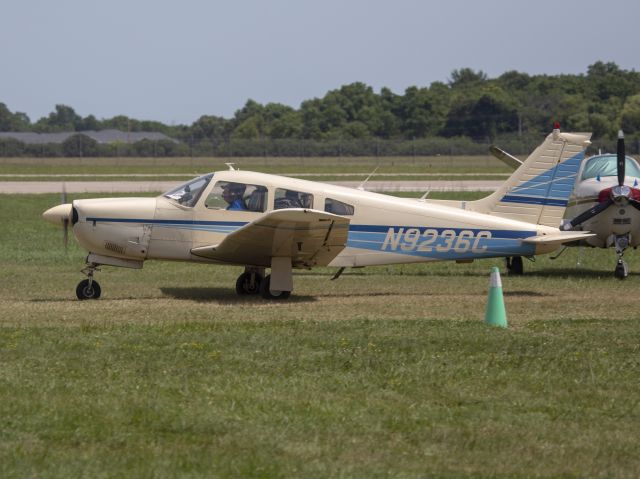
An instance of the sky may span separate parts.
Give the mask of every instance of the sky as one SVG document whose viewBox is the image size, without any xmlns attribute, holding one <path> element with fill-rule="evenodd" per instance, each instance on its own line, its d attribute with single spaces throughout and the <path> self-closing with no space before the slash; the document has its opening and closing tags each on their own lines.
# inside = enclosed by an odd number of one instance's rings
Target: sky
<svg viewBox="0 0 640 479">
<path fill-rule="evenodd" d="M 625 70 L 640 70 L 640 3 L 627 0 L 538 0 L 534 1 L 516 0 L 225 0 L 2 0 L 0 7 L 0 100 L 13 112 L 24 112 L 34 121 L 51 113 L 57 104 L 71 105 L 80 116 L 92 114 L 100 119 L 123 115 L 142 120 L 156 120 L 168 124 L 191 124 L 204 114 L 229 118 L 250 99 L 263 104 L 274 102 L 298 108 L 304 100 L 323 97 L 327 92 L 357 81 L 372 86 L 377 93 L 384 86 L 401 95 L 410 86 L 425 87 L 436 81 L 447 82 L 453 70 L 463 68 L 482 70 L 492 79 L 511 69 L 531 74 L 582 74 L 596 61 L 613 62 Z"/>
</svg>

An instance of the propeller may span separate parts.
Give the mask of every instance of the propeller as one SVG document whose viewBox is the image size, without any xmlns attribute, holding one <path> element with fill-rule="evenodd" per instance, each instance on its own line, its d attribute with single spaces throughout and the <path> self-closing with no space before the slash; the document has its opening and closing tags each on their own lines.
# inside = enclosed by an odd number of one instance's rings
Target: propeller
<svg viewBox="0 0 640 479">
<path fill-rule="evenodd" d="M 617 147 L 617 170 L 618 186 L 623 186 L 625 177 L 625 169 L 626 163 L 625 158 L 626 154 L 625 153 L 624 134 L 622 130 L 619 130 L 618 134 Z"/>
<path fill-rule="evenodd" d="M 67 216 L 62 219 L 63 231 L 63 241 L 64 247 L 66 252 L 68 248 L 68 239 L 69 217 Z M 62 187 L 61 198 L 61 205 L 67 204 L 67 198 L 66 185 L 63 181 Z"/>
<path fill-rule="evenodd" d="M 601 191 L 599 195 L 599 203 L 592 208 L 582 213 L 568 222 L 562 223 L 561 230 L 569 230 L 592 218 L 608 208 L 610 206 L 614 204 L 625 200 L 640 211 L 640 202 L 635 198 L 640 195 L 639 191 L 624 185 L 625 176 L 626 158 L 624 139 L 624 134 L 622 130 L 619 130 L 617 144 L 617 173 L 618 185 Z"/>
</svg>

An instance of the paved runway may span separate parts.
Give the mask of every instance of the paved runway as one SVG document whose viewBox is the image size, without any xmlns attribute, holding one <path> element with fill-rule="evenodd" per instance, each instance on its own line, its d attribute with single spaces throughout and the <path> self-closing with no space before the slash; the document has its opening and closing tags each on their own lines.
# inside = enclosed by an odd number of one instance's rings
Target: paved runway
<svg viewBox="0 0 640 479">
<path fill-rule="evenodd" d="M 167 191 L 182 183 L 181 181 L 35 181 L 0 181 L 0 194 L 26 194 L 59 193 L 65 188 L 68 193 L 117 193 L 162 192 Z M 386 192 L 415 192 L 438 191 L 495 191 L 503 182 L 498 180 L 436 181 L 373 181 L 366 182 L 365 189 L 369 191 Z M 357 181 L 336 181 L 327 183 L 355 188 L 362 183 Z"/>
</svg>

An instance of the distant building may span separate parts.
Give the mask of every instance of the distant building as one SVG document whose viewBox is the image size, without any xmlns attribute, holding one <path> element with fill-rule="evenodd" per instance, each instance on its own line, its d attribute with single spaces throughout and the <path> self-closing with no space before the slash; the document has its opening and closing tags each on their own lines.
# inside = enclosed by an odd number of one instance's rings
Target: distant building
<svg viewBox="0 0 640 479">
<path fill-rule="evenodd" d="M 12 138 L 27 144 L 60 144 L 64 142 L 73 135 L 81 134 L 93 139 L 100 144 L 107 144 L 120 143 L 131 144 L 142 140 L 157 141 L 170 141 L 178 144 L 178 141 L 160 132 L 123 132 L 119 130 L 109 129 L 110 130 L 49 133 L 19 132 L 0 132 L 0 139 Z"/>
</svg>

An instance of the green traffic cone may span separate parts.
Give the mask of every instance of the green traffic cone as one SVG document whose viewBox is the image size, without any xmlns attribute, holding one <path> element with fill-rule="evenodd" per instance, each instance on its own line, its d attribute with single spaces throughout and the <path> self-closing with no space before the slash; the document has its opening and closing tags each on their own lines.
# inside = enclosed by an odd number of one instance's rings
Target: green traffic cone
<svg viewBox="0 0 640 479">
<path fill-rule="evenodd" d="M 507 327 L 507 322 L 506 313 L 503 296 L 502 285 L 498 266 L 491 269 L 490 284 L 487 306 L 485 314 L 485 323 L 491 326 L 495 326 L 505 328 Z"/>
</svg>

